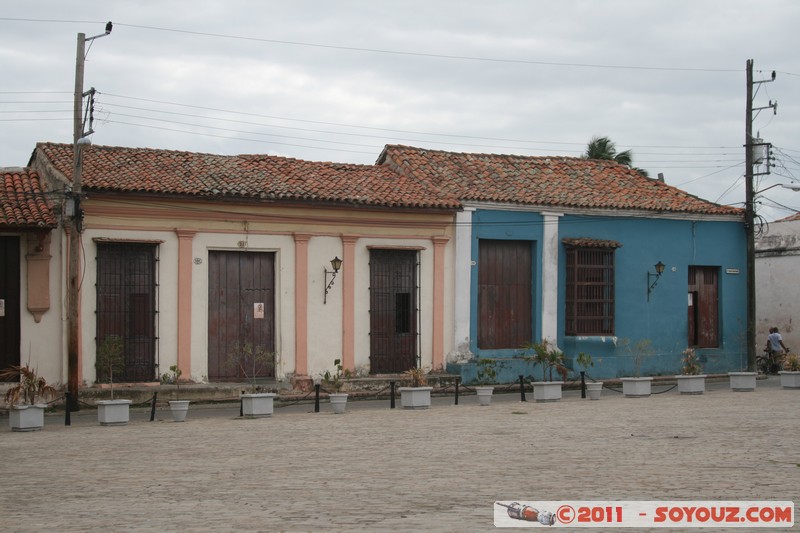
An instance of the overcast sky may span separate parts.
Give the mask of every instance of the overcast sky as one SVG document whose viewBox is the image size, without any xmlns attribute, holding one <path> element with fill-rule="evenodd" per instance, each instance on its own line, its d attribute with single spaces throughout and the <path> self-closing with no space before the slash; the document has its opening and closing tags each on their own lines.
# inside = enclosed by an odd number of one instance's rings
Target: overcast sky
<svg viewBox="0 0 800 533">
<path fill-rule="evenodd" d="M 635 165 L 691 193 L 718 203 L 741 205 L 744 199 L 745 71 L 747 59 L 755 60 L 755 80 L 766 80 L 777 70 L 776 81 L 758 85 L 755 108 L 779 101 L 777 115 L 765 108 L 753 121 L 753 132 L 774 145 L 775 167 L 758 181 L 757 189 L 800 180 L 800 2 L 795 0 L 545 1 L 499 0 L 201 1 L 2 0 L 0 8 L 0 166 L 26 166 L 37 141 L 72 143 L 72 108 L 77 34 L 102 35 L 106 20 L 115 23 L 111 35 L 93 41 L 87 55 L 84 88 L 96 87 L 93 144 L 169 149 L 220 154 L 265 153 L 319 161 L 374 163 L 385 144 L 392 143 L 463 152 L 580 156 L 592 136 L 609 136 L 621 150 L 632 149 Z M 759 213 L 770 221 L 800 210 L 800 194 L 775 186 L 760 197 Z"/>
</svg>

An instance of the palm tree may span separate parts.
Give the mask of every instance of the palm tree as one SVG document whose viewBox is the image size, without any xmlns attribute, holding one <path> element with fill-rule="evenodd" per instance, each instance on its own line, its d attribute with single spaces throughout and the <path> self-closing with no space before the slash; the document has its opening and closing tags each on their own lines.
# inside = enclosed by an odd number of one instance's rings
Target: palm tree
<svg viewBox="0 0 800 533">
<path fill-rule="evenodd" d="M 638 168 L 632 166 L 633 156 L 631 150 L 626 150 L 618 153 L 614 142 L 607 137 L 593 137 L 588 144 L 586 152 L 583 157 L 587 159 L 610 160 L 629 167 L 647 177 L 649 176 L 646 170 Z"/>
</svg>

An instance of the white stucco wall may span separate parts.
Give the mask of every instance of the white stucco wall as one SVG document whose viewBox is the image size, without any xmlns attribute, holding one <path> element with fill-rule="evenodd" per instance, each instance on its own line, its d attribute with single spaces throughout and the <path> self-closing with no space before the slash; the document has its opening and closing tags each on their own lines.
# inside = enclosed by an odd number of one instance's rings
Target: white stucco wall
<svg viewBox="0 0 800 533">
<path fill-rule="evenodd" d="M 28 264 L 26 259 L 27 247 L 26 236 L 20 234 L 20 361 L 23 365 L 28 362 L 52 385 L 59 386 L 67 381 L 66 366 L 66 356 L 61 356 L 66 346 L 62 321 L 66 316 L 66 308 L 61 305 L 62 300 L 61 270 L 63 266 L 61 254 L 62 246 L 58 230 L 51 233 L 49 272 L 49 289 L 50 309 L 41 315 L 41 320 L 37 323 L 34 316 L 27 308 L 28 298 Z"/>
<path fill-rule="evenodd" d="M 756 282 L 756 332 L 759 351 L 765 343 L 769 328 L 773 326 L 778 327 L 784 339 L 784 343 L 793 350 L 800 350 L 800 328 L 796 322 L 800 317 L 800 288 L 797 271 L 800 266 L 800 221 L 772 222 L 765 233 L 756 240 L 755 276 Z"/>
<path fill-rule="evenodd" d="M 96 286 L 97 280 L 97 242 L 94 240 L 100 238 L 109 241 L 162 241 L 158 246 L 157 278 L 158 282 L 158 326 L 157 361 L 159 365 L 159 373 L 165 372 L 168 367 L 177 361 L 177 273 L 178 239 L 174 232 L 160 231 L 97 230 L 88 229 L 82 234 L 83 248 L 81 295 L 81 368 L 84 385 L 92 385 L 96 380 L 96 371 L 95 367 L 97 326 L 96 318 L 97 302 Z"/>
</svg>

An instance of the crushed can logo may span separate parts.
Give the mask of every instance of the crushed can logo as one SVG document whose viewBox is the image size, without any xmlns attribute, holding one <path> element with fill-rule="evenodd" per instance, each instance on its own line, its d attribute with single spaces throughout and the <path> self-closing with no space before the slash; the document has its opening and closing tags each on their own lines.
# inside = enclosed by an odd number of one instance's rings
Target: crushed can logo
<svg viewBox="0 0 800 533">
<path fill-rule="evenodd" d="M 514 519 L 531 522 L 538 522 L 539 524 L 552 526 L 555 522 L 556 518 L 553 513 L 545 510 L 540 510 L 530 506 L 520 504 L 519 502 L 513 502 L 508 505 L 501 502 L 494 502 L 498 505 L 506 508 L 508 516 Z"/>
<path fill-rule="evenodd" d="M 493 502 L 494 522 L 495 527 L 526 528 L 546 527 L 563 528 L 674 528 L 683 530 L 689 528 L 790 528 L 794 526 L 794 503 L 790 501 L 720 500 L 636 501 L 542 501 L 509 500 Z"/>
</svg>

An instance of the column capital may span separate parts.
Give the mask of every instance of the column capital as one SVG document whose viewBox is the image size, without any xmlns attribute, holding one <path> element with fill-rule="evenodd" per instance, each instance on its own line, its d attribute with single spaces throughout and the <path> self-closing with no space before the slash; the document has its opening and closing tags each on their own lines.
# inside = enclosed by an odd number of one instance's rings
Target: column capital
<svg viewBox="0 0 800 533">
<path fill-rule="evenodd" d="M 174 230 L 176 234 L 179 239 L 187 239 L 192 240 L 197 233 L 197 230 L 194 229 L 176 228 Z"/>
<path fill-rule="evenodd" d="M 312 234 L 308 233 L 297 233 L 297 232 L 293 234 L 293 236 L 296 244 L 297 243 L 307 243 L 311 240 Z"/>
</svg>

